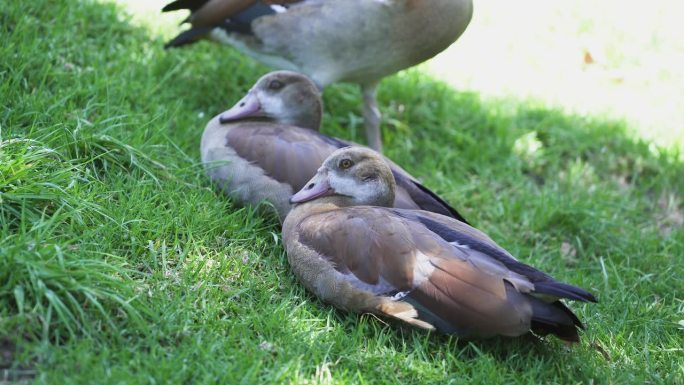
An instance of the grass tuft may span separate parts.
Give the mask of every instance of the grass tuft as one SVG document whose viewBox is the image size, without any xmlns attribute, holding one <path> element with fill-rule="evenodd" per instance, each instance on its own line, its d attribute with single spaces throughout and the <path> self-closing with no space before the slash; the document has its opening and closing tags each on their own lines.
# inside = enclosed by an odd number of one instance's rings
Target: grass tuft
<svg viewBox="0 0 684 385">
<path fill-rule="evenodd" d="M 77 169 L 63 159 L 60 153 L 43 145 L 39 141 L 27 139 L 9 139 L 0 141 L 0 214 L 6 226 L 18 227 L 22 222 L 37 222 L 46 217 L 50 217 L 58 211 L 65 209 L 74 213 L 73 220 L 83 221 L 78 209 L 80 205 L 73 193 L 77 184 L 84 181 Z"/>
</svg>

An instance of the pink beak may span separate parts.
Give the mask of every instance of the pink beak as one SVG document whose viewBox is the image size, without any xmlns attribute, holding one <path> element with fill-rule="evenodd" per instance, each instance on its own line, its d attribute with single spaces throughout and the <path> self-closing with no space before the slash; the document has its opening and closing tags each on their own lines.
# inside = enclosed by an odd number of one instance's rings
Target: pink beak
<svg viewBox="0 0 684 385">
<path fill-rule="evenodd" d="M 290 198 L 290 203 L 300 203 L 313 200 L 317 198 L 334 194 L 334 191 L 331 187 L 327 179 L 327 174 L 319 171 L 302 189 Z"/>
<path fill-rule="evenodd" d="M 253 91 L 250 90 L 238 103 L 228 110 L 220 114 L 219 121 L 222 124 L 232 122 L 243 118 L 259 116 L 261 110 L 261 106 L 259 100 L 256 96 Z"/>
</svg>

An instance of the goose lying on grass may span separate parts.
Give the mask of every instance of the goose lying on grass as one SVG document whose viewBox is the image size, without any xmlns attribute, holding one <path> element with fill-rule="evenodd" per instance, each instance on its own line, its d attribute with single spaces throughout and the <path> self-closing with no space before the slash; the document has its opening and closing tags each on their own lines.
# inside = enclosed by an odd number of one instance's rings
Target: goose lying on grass
<svg viewBox="0 0 684 385">
<path fill-rule="evenodd" d="M 306 74 L 321 88 L 336 82 L 351 82 L 361 85 L 364 102 L 364 116 L 367 140 L 370 147 L 381 151 L 380 114 L 376 99 L 376 87 L 383 77 L 427 60 L 445 49 L 463 33 L 472 18 L 472 0 L 320 0 L 278 1 L 234 0 L 177 0 L 164 7 L 163 12 L 189 8 L 192 14 L 185 20 L 192 26 L 168 43 L 166 47 L 178 47 L 206 37 L 231 45 L 242 52 L 276 69 L 292 70 Z M 287 7 L 273 7 L 268 4 L 291 4 Z"/>
<path fill-rule="evenodd" d="M 210 178 L 216 182 L 230 195 L 242 204 L 256 204 L 262 201 L 268 201 L 274 205 L 282 222 L 291 208 L 289 199 L 292 194 L 303 187 L 306 181 L 312 177 L 325 158 L 339 148 L 346 147 L 349 143 L 318 133 L 322 115 L 322 103 L 318 89 L 307 76 L 287 71 L 276 71 L 263 76 L 234 107 L 215 117 L 206 125 L 201 142 L 201 157 Z M 388 160 L 397 184 L 395 207 L 429 210 L 466 222 L 457 211 L 401 168 Z"/>
<path fill-rule="evenodd" d="M 427 211 L 390 208 L 394 199 L 395 183 L 390 167 L 376 152 L 359 147 L 350 147 L 336 151 L 327 158 L 316 174 L 291 200 L 297 204 L 288 215 L 283 226 L 283 238 L 291 268 L 306 288 L 322 300 L 342 309 L 391 317 L 425 329 L 432 329 L 466 338 L 495 336 L 517 336 L 531 332 L 541 335 L 553 334 L 566 341 L 577 342 L 581 321 L 559 299 L 596 302 L 594 296 L 585 290 L 559 282 L 543 272 L 520 262 L 483 233 L 457 220 Z"/>
</svg>

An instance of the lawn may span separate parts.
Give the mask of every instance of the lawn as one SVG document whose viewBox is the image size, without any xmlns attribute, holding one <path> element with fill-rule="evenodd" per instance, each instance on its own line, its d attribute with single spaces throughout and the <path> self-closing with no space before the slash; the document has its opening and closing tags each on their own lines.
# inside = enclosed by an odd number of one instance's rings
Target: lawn
<svg viewBox="0 0 684 385">
<path fill-rule="evenodd" d="M 266 208 L 238 208 L 209 183 L 199 163 L 199 139 L 206 120 L 235 102 L 266 69 L 230 49 L 204 43 L 183 50 L 163 51 L 163 42 L 175 29 L 168 20 L 151 29 L 141 26 L 121 5 L 91 0 L 0 1 L 0 363 L 0 383 L 91 384 L 239 383 L 432 384 L 463 383 L 684 383 L 684 167 L 680 146 L 661 147 L 638 137 L 624 121 L 567 113 L 541 101 L 493 98 L 455 88 L 418 68 L 386 79 L 380 89 L 386 153 L 457 207 L 467 218 L 518 257 L 562 280 L 595 292 L 599 304 L 570 304 L 587 325 L 579 345 L 568 347 L 551 337 L 539 342 L 530 338 L 465 341 L 390 324 L 372 316 L 341 313 L 309 296 L 289 272 L 276 219 Z M 363 139 L 359 91 L 353 86 L 339 85 L 325 91 L 324 133 L 358 141 Z"/>
</svg>

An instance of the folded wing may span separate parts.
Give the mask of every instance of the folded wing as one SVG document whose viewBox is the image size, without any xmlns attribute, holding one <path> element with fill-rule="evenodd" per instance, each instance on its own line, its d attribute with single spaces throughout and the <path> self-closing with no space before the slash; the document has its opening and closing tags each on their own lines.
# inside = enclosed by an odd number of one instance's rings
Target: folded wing
<svg viewBox="0 0 684 385">
<path fill-rule="evenodd" d="M 545 333 L 554 333 L 567 340 L 577 340 L 578 319 L 560 302 L 547 303 L 532 296 L 536 288 L 528 277 L 512 270 L 487 251 L 502 249 L 492 242 L 489 249 L 473 249 L 464 244 L 451 243 L 414 218 L 397 214 L 403 210 L 372 207 L 352 207 L 312 215 L 303 220 L 298 227 L 299 241 L 306 247 L 314 250 L 334 267 L 339 274 L 339 279 L 347 281 L 358 288 L 380 296 L 387 296 L 412 305 L 417 311 L 419 319 L 445 332 L 467 337 L 499 335 L 516 336 L 533 329 Z"/>
<path fill-rule="evenodd" d="M 243 158 L 258 165 L 270 176 L 282 183 L 287 183 L 293 186 L 293 191 L 298 191 L 312 177 L 328 155 L 337 149 L 349 146 L 348 142 L 324 135 L 312 130 L 278 124 L 261 125 L 253 122 L 234 125 L 226 137 L 227 143 Z M 400 167 L 388 160 L 398 186 L 395 207 L 427 210 L 452 217 L 465 223 L 464 218 L 453 208 L 431 191 L 423 186 Z"/>
</svg>

